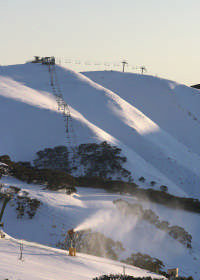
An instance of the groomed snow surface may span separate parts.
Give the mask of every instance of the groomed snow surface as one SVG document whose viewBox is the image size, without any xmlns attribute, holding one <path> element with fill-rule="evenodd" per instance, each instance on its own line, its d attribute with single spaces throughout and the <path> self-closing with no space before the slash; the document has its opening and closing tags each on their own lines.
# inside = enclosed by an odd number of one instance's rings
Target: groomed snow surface
<svg viewBox="0 0 200 280">
<path fill-rule="evenodd" d="M 114 274 L 123 274 L 123 264 L 115 261 L 78 253 L 76 257 L 70 257 L 67 251 L 60 250 L 34 243 L 29 242 L 22 240 L 17 240 L 7 236 L 5 239 L 0 240 L 0 247 L 1 269 L 0 273 L 1 279 L 7 279 L 11 280 L 16 279 L 25 280 L 29 279 L 30 280 L 61 280 L 65 279 L 84 280 L 92 279 L 101 275 L 113 273 Z M 153 273 L 129 265 L 125 265 L 125 270 L 126 274 L 141 277 L 151 276 L 153 278 L 161 278 L 161 277 Z M 23 246 L 22 257 L 20 259 L 20 245 Z"/>
</svg>

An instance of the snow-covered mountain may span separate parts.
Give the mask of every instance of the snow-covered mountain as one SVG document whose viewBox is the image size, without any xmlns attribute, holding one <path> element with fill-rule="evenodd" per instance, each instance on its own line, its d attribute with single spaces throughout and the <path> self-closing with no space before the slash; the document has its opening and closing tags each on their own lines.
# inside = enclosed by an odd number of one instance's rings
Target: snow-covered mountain
<svg viewBox="0 0 200 280">
<path fill-rule="evenodd" d="M 23 239 L 55 247 L 58 242 L 63 240 L 69 228 L 84 229 L 89 228 L 123 244 L 125 251 L 119 255 L 119 260 L 129 257 L 133 253 L 140 252 L 161 259 L 168 268 L 179 267 L 181 275 L 192 276 L 198 280 L 200 255 L 199 234 L 199 215 L 184 211 L 171 209 L 148 202 L 140 201 L 134 197 L 116 194 L 109 194 L 102 190 L 79 188 L 76 195 L 68 196 L 64 193 L 45 190 L 43 186 L 31 185 L 5 176 L 0 180 L 0 184 L 18 187 L 42 203 L 33 218 L 17 218 L 15 201 L 9 202 L 4 215 L 5 231 L 9 236 L 0 242 L 1 269 L 0 276 L 14 280 L 17 276 L 21 279 L 54 279 L 63 279 L 67 274 L 74 279 L 88 279 L 106 273 L 122 272 L 122 264 L 81 254 L 75 259 L 66 256 L 66 252 L 41 246 L 24 241 L 24 262 L 18 261 L 20 240 Z M 182 196 L 192 196 L 200 199 L 199 176 L 200 156 L 199 139 L 200 115 L 199 110 L 200 96 L 198 91 L 173 82 L 149 76 L 115 72 L 91 72 L 80 74 L 55 65 L 57 85 L 70 109 L 74 133 L 70 139 L 75 144 L 106 141 L 121 148 L 128 161 L 125 167 L 131 171 L 135 182 L 146 187 L 152 187 L 150 182 L 155 180 L 156 184 L 153 188 L 158 188 L 162 185 L 168 186 L 169 192 Z M 15 161 L 32 161 L 39 150 L 58 145 L 69 145 L 62 113 L 59 109 L 51 84 L 51 73 L 46 65 L 28 63 L 23 65 L 0 66 L 0 155 L 7 154 Z M 124 217 L 112 201 L 120 198 L 132 204 L 139 203 L 145 209 L 151 209 L 159 217 L 160 221 L 166 221 L 172 226 L 183 227 L 192 237 L 192 248 L 188 248 L 154 225 L 135 216 Z M 154 275 L 127 265 L 127 273 L 136 276 Z M 142 176 L 147 180 L 143 184 L 138 179 Z M 10 273 L 10 263 L 13 269 Z"/>
<path fill-rule="evenodd" d="M 127 168 L 131 171 L 135 182 L 139 184 L 138 178 L 142 176 L 146 179 L 144 185 L 149 188 L 151 180 L 156 182 L 155 188 L 159 188 L 163 184 L 168 186 L 169 192 L 179 195 L 200 197 L 200 180 L 199 176 L 200 156 L 200 149 L 198 144 L 200 121 L 199 109 L 200 96 L 197 90 L 165 80 L 149 76 L 115 72 L 99 72 L 79 74 L 68 69 L 56 66 L 57 80 L 65 101 L 70 107 L 71 112 L 76 143 L 85 143 L 105 140 L 122 148 L 123 153 L 128 159 Z M 48 66 L 28 63 L 23 65 L 5 66 L 0 66 L 0 117 L 1 131 L 0 154 L 9 154 L 13 160 L 33 160 L 37 151 L 46 147 L 67 144 L 66 134 L 63 119 L 52 91 L 51 82 L 51 74 L 48 70 Z"/>
</svg>

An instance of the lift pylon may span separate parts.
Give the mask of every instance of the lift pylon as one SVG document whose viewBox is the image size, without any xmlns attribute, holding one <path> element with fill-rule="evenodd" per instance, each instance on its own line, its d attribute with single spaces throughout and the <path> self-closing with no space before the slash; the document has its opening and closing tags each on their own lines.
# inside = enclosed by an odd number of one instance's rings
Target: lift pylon
<svg viewBox="0 0 200 280">
<path fill-rule="evenodd" d="M 7 204 L 10 200 L 11 198 L 11 194 L 2 194 L 4 200 L 3 203 L 0 214 L 0 238 L 4 238 L 5 236 L 5 235 L 2 229 L 4 225 L 3 221 L 2 223 L 2 218 Z"/>
<path fill-rule="evenodd" d="M 3 227 L 3 223 L 1 222 L 2 220 L 3 215 L 5 208 L 7 204 L 11 198 L 11 195 L 9 194 L 5 194 L 4 199 L 4 200 L 0 214 L 0 227 Z"/>
<path fill-rule="evenodd" d="M 56 68 L 55 64 L 51 64 L 49 65 L 50 77 L 50 82 L 54 96 L 56 97 L 57 104 L 58 106 L 58 110 L 62 113 L 65 125 L 66 137 L 67 145 L 69 149 L 69 153 L 73 156 L 71 156 L 72 160 L 72 170 L 75 170 L 76 166 L 75 165 L 76 158 L 75 147 L 77 143 L 76 144 L 76 139 L 74 131 L 72 119 L 69 105 L 65 102 L 59 83 L 57 76 Z"/>
</svg>

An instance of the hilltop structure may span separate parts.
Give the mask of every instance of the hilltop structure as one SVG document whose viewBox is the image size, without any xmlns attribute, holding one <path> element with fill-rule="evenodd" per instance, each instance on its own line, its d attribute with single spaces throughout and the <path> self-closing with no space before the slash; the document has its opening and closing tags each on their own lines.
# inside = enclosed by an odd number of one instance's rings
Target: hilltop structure
<svg viewBox="0 0 200 280">
<path fill-rule="evenodd" d="M 40 63 L 50 65 L 55 65 L 55 58 L 54 56 L 50 57 L 44 57 L 34 56 L 35 59 L 32 61 L 30 62 L 33 63 Z"/>
</svg>

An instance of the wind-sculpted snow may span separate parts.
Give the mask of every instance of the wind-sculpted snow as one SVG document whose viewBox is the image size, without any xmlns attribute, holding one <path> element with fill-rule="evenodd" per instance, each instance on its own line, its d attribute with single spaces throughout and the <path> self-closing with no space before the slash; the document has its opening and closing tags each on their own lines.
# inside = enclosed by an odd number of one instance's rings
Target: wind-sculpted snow
<svg viewBox="0 0 200 280">
<path fill-rule="evenodd" d="M 0 95 L 9 98 L 28 104 L 34 106 L 45 109 L 48 109 L 53 111 L 57 111 L 57 105 L 56 101 L 54 97 L 48 93 L 44 92 L 40 92 L 32 89 L 20 83 L 15 81 L 8 77 L 0 77 Z"/>
<path fill-rule="evenodd" d="M 144 77 L 140 75 L 113 72 L 107 73 L 87 74 L 109 88 L 108 89 L 96 83 L 85 76 L 64 68 L 56 66 L 57 81 L 65 101 L 69 106 L 73 120 L 73 125 L 77 144 L 91 142 L 107 141 L 122 148 L 122 152 L 128 159 L 126 166 L 132 173 L 135 182 L 139 183 L 138 179 L 142 176 L 146 179 L 144 185 L 148 187 L 151 181 L 156 182 L 155 189 L 163 185 L 167 185 L 170 192 L 180 195 L 188 195 L 200 197 L 199 180 L 200 152 L 197 142 L 200 125 L 197 109 L 198 98 L 195 90 L 180 86 L 173 82 L 151 77 Z M 56 102 L 50 83 L 50 74 L 47 66 L 28 63 L 23 65 L 7 66 L 0 67 L 0 117 L 1 131 L 0 154 L 8 154 L 15 160 L 33 160 L 36 152 L 47 147 L 66 144 L 66 134 L 61 111 L 58 111 Z M 181 100 L 180 94 L 183 89 L 185 103 Z M 191 92 L 191 105 L 186 106 L 190 99 L 189 92 Z M 176 96 L 172 94 L 176 91 Z M 190 114 L 186 111 L 190 109 Z"/>
</svg>

